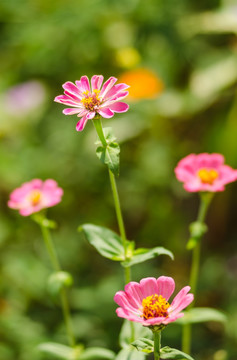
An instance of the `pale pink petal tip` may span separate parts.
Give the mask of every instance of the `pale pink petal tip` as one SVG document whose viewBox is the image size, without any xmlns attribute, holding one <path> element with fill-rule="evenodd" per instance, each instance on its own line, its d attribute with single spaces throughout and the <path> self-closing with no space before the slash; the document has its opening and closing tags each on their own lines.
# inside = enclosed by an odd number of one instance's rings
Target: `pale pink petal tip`
<svg viewBox="0 0 237 360">
<path fill-rule="evenodd" d="M 172 277 L 162 276 L 156 279 L 152 277 L 142 279 L 139 283 L 135 282 L 131 282 L 126 285 L 124 291 L 119 291 L 114 295 L 114 300 L 119 306 L 116 311 L 117 315 L 128 320 L 138 322 L 145 326 L 153 326 L 166 325 L 174 321 L 183 316 L 182 310 L 188 306 L 193 300 L 193 294 L 189 294 L 190 287 L 186 286 L 176 295 L 171 304 L 168 303 L 169 297 L 173 294 L 175 287 L 175 283 Z M 158 304 L 160 300 L 166 303 L 167 309 L 167 313 L 160 312 L 154 313 L 154 305 L 157 300 Z M 150 299 L 153 299 L 152 306 L 152 310 L 147 318 L 147 316 L 143 306 L 149 306 Z M 156 306 L 159 310 L 159 305 Z"/>
<path fill-rule="evenodd" d="M 48 179 L 44 181 L 37 179 L 33 179 L 32 181 L 22 184 L 21 187 L 17 188 L 10 194 L 10 198 L 8 202 L 8 206 L 13 209 L 19 210 L 19 213 L 23 216 L 28 216 L 32 214 L 40 211 L 43 209 L 51 207 L 61 202 L 61 200 L 63 193 L 63 189 L 59 187 L 56 181 L 52 179 Z"/>
<path fill-rule="evenodd" d="M 128 91 L 126 91 L 129 86 L 123 83 L 115 85 L 117 80 L 115 77 L 111 77 L 103 83 L 104 79 L 102 75 L 93 75 L 90 82 L 87 76 L 82 76 L 80 80 L 76 80 L 75 83 L 68 81 L 63 84 L 64 94 L 55 97 L 54 101 L 65 105 L 68 107 L 62 111 L 64 115 L 73 115 L 77 114 L 77 116 L 83 118 L 76 124 L 76 130 L 79 131 L 83 130 L 88 120 L 94 118 L 97 113 L 104 118 L 112 118 L 115 113 L 122 113 L 128 111 L 129 107 L 127 104 L 120 101 L 128 95 Z"/>
<path fill-rule="evenodd" d="M 224 155 L 215 153 L 211 154 L 205 153 L 195 155 L 197 154 L 191 154 L 180 160 L 175 170 L 175 174 L 177 179 L 182 182 L 185 190 L 189 192 L 217 192 L 225 190 L 225 185 L 229 183 L 233 182 L 237 180 L 237 170 L 232 169 L 230 166 L 224 164 Z"/>
</svg>

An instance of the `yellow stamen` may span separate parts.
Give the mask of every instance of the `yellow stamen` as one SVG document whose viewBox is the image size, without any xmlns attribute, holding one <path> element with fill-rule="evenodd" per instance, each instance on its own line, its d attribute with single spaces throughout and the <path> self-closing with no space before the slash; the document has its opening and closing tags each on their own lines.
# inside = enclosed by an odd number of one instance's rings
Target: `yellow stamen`
<svg viewBox="0 0 237 360">
<path fill-rule="evenodd" d="M 204 169 L 200 169 L 197 174 L 198 174 L 199 178 L 201 179 L 202 183 L 207 184 L 208 184 L 212 185 L 214 181 L 218 178 L 218 174 L 219 175 L 217 171 L 213 169 L 208 169 L 202 168 Z"/>
<path fill-rule="evenodd" d="M 88 90 L 82 93 L 86 96 L 81 100 L 81 101 L 84 106 L 87 110 L 94 111 L 94 107 L 100 105 L 101 103 L 101 101 L 99 97 L 100 90 L 96 89 L 95 89 L 91 95 Z"/>
<path fill-rule="evenodd" d="M 156 294 L 147 297 L 142 301 L 143 311 L 143 315 L 142 315 L 145 320 L 156 317 L 167 317 L 168 315 L 168 311 L 167 311 L 170 306 L 170 305 L 162 295 L 158 295 Z"/>
<path fill-rule="evenodd" d="M 41 199 L 42 194 L 41 193 L 41 192 L 37 190 L 33 190 L 30 195 L 30 200 L 32 204 L 32 205 L 36 206 L 34 205 L 38 205 Z"/>
</svg>

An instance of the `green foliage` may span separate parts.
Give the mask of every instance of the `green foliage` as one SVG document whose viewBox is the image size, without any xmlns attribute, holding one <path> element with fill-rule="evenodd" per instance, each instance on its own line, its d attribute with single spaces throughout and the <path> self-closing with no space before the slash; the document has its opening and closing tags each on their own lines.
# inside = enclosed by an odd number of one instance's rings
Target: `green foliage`
<svg viewBox="0 0 237 360">
<path fill-rule="evenodd" d="M 202 308 L 196 307 L 191 309 L 184 312 L 185 315 L 181 318 L 177 320 L 177 322 L 183 325 L 188 324 L 206 322 L 210 321 L 214 321 L 224 323 L 227 321 L 227 316 L 221 311 L 217 310 L 213 308 Z"/>
<path fill-rule="evenodd" d="M 134 251 L 130 259 L 127 260 L 122 262 L 122 265 L 125 267 L 130 266 L 141 263 L 148 260 L 156 257 L 160 255 L 167 255 L 172 259 L 174 258 L 173 253 L 168 250 L 162 247 L 156 247 L 152 249 L 141 248 L 134 250 Z"/>
<path fill-rule="evenodd" d="M 154 341 L 146 338 L 140 338 L 136 340 L 130 345 L 132 345 L 139 351 L 146 352 L 144 353 L 149 353 L 154 352 Z"/>
<path fill-rule="evenodd" d="M 183 352 L 176 349 L 173 349 L 167 346 L 162 348 L 161 349 L 161 358 L 163 359 L 172 360 L 170 359 L 183 360 L 194 360 L 190 355 L 183 353 Z"/>
</svg>

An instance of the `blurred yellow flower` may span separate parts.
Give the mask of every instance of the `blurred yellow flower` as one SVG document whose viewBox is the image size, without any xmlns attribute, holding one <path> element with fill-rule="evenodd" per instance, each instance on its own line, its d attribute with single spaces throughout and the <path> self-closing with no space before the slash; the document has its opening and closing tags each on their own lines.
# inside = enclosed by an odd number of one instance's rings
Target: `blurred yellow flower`
<svg viewBox="0 0 237 360">
<path fill-rule="evenodd" d="M 157 96 L 162 92 L 164 86 L 162 81 L 159 79 L 155 73 L 148 69 L 143 68 L 139 68 L 134 70 L 128 71 L 120 75 L 119 81 L 124 82 L 130 86 L 129 91 L 129 98 L 134 100 L 155 98 Z"/>
</svg>

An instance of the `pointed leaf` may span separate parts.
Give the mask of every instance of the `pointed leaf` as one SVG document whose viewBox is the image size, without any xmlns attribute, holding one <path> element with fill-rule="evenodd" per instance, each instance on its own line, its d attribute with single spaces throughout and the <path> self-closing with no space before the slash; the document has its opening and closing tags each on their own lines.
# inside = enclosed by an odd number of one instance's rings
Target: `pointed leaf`
<svg viewBox="0 0 237 360">
<path fill-rule="evenodd" d="M 218 310 L 211 308 L 200 308 L 196 307 L 198 308 L 193 308 L 184 312 L 184 316 L 176 321 L 178 323 L 183 325 L 184 324 L 198 323 L 212 321 L 222 322 L 223 323 L 227 321 L 227 319 L 226 315 L 222 312 Z"/>
<path fill-rule="evenodd" d="M 110 230 L 104 227 L 98 226 L 91 224 L 84 224 L 78 228 L 79 231 L 83 231 L 86 237 L 90 244 L 94 246 L 101 255 L 112 260 L 116 261 L 120 261 L 124 260 L 124 250 L 121 238 L 117 234 Z"/>
<path fill-rule="evenodd" d="M 172 260 L 174 257 L 171 251 L 168 250 L 163 247 L 156 247 L 152 249 L 140 248 L 135 250 L 132 257 L 130 259 L 123 262 L 122 265 L 125 267 L 131 266 L 136 264 L 141 263 L 148 260 L 158 256 L 161 255 L 167 255 L 171 257 Z"/>
<path fill-rule="evenodd" d="M 182 360 L 186 359 L 189 360 L 194 360 L 191 356 L 176 349 L 171 348 L 167 346 L 161 349 L 161 358 L 164 359 L 173 360 L 171 359 Z"/>
<path fill-rule="evenodd" d="M 118 144 L 114 142 L 110 142 L 106 147 L 102 146 L 99 146 L 96 151 L 96 153 L 101 162 L 108 166 L 111 171 L 112 171 L 114 175 L 118 176 L 119 172 L 119 160 L 120 148 Z"/>
<path fill-rule="evenodd" d="M 131 345 L 135 347 L 138 351 L 143 351 L 141 352 L 149 353 L 154 352 L 154 341 L 149 339 L 144 338 L 140 338 L 136 340 L 131 344 Z"/>
<path fill-rule="evenodd" d="M 80 356 L 80 360 L 100 360 L 98 359 L 105 360 L 111 360 L 115 358 L 115 353 L 112 351 L 104 348 L 94 347 L 93 348 L 89 348 L 84 351 Z"/>
</svg>

